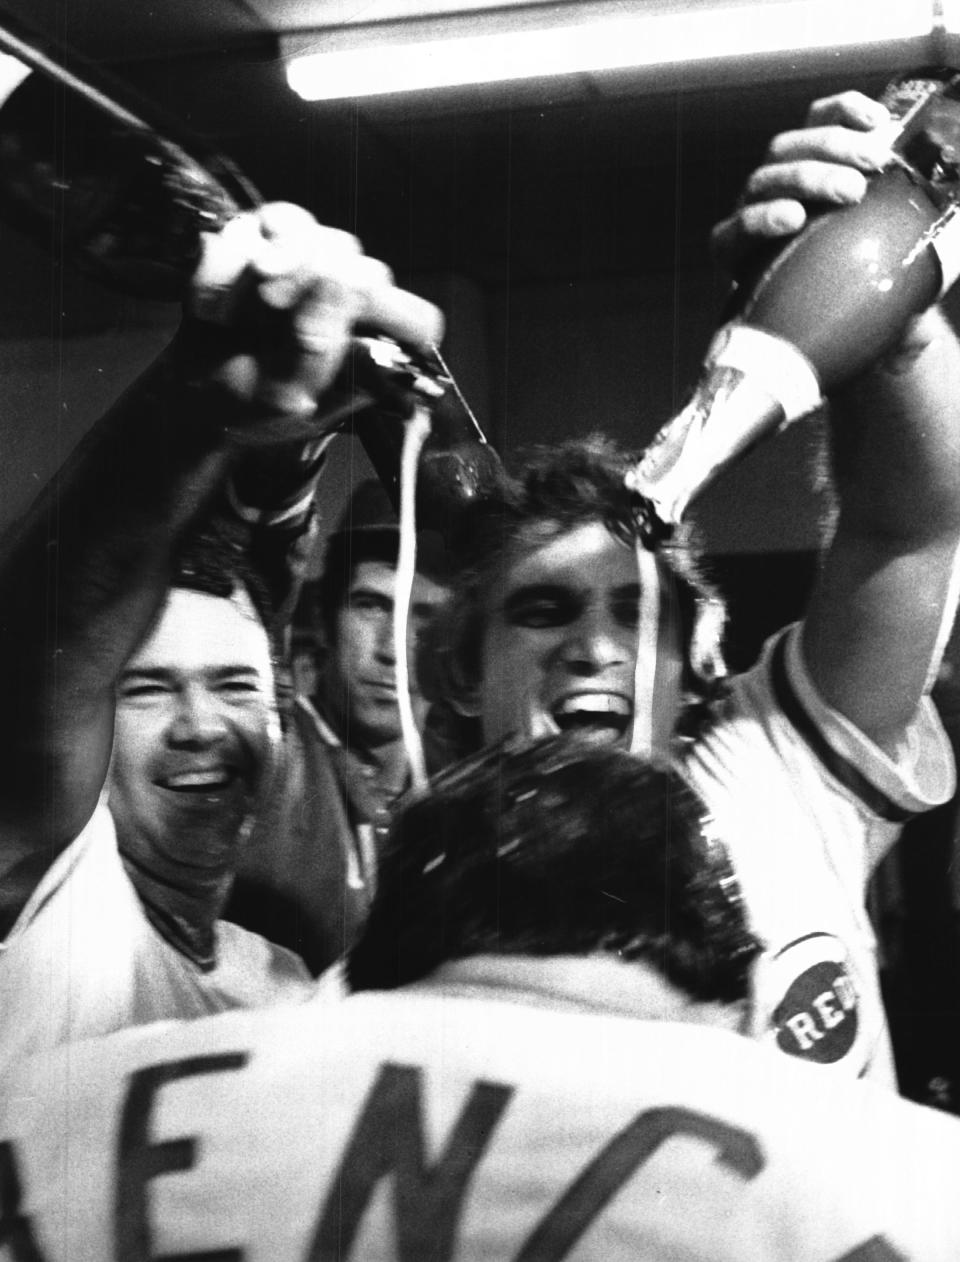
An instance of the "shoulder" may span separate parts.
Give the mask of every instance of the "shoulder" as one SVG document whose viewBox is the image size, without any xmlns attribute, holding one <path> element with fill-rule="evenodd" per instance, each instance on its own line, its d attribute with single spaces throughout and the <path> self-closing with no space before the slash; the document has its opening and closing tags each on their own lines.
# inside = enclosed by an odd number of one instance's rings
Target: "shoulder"
<svg viewBox="0 0 960 1262">
<path fill-rule="evenodd" d="M 36 926 L 49 920 L 68 899 L 79 906 L 85 905 L 88 898 L 101 905 L 110 899 L 111 891 L 125 887 L 126 881 L 118 853 L 113 818 L 102 798 L 89 821 L 79 834 L 54 860 L 35 887 L 3 944 L 4 949 L 9 949 Z"/>
<path fill-rule="evenodd" d="M 217 964 L 214 970 L 205 976 L 203 984 L 217 991 L 225 1000 L 223 1007 L 256 1007 L 282 1003 L 300 1002 L 313 992 L 313 980 L 301 958 L 292 951 L 271 942 L 260 935 L 228 921 L 217 922 Z"/>
<path fill-rule="evenodd" d="M 955 788 L 954 759 L 943 727 L 930 698 L 923 698 L 895 756 L 883 751 L 851 721 L 823 701 L 805 666 L 801 645 L 801 626 L 795 625 L 770 637 L 757 664 L 731 682 L 729 698 L 720 722 L 704 741 L 704 752 L 735 742 L 759 750 L 764 746 L 810 783 L 816 781 L 869 818 L 900 826 L 911 816 L 949 800 Z"/>
</svg>

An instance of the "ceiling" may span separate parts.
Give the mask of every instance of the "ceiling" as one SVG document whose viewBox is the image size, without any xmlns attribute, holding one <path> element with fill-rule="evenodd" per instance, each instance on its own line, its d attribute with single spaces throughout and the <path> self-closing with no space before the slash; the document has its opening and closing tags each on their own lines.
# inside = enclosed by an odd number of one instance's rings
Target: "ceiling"
<svg viewBox="0 0 960 1262">
<path fill-rule="evenodd" d="M 543 399 L 565 390 L 568 376 L 578 383 L 587 405 L 633 418 L 632 391 L 651 365 L 635 353 L 626 367 L 614 354 L 632 335 L 609 295 L 647 285 L 666 300 L 647 315 L 666 326 L 689 267 L 697 295 L 724 287 L 708 270 L 709 226 L 729 210 L 773 133 L 802 123 L 810 99 L 851 86 L 875 93 L 893 72 L 927 61 L 930 50 L 904 46 L 861 53 L 755 59 L 738 64 L 566 78 L 355 102 L 306 104 L 286 87 L 280 35 L 315 23 L 517 5 L 515 0 L 295 0 L 0 0 L 0 13 L 63 41 L 233 157 L 266 197 L 300 201 L 325 222 L 356 232 L 369 252 L 389 262 L 401 282 L 436 298 L 451 315 L 462 310 L 446 301 L 466 292 L 465 311 L 492 312 L 488 380 L 476 383 L 469 336 L 456 372 L 472 402 L 487 405 L 491 437 L 519 434 L 523 400 L 540 415 Z M 143 313 L 27 246 L 17 233 L 0 230 L 0 364 L 5 385 L 5 417 L 0 429 L 0 503 L 14 515 L 88 425 L 160 347 L 176 321 L 176 308 Z M 777 487 L 775 521 L 764 518 L 753 536 L 788 547 L 806 510 L 779 488 L 804 482 L 801 461 L 789 446 L 775 477 L 759 457 L 735 501 L 748 503 L 759 485 Z M 673 387 L 681 380 L 675 347 L 694 357 L 702 345 L 699 332 L 678 340 L 668 331 L 651 345 L 675 348 L 662 366 L 664 398 L 644 399 L 650 415 L 667 415 Z M 597 353 L 569 341 L 571 321 L 597 327 Z M 554 374 L 555 336 L 571 364 L 571 374 Z M 556 330 L 517 326 L 557 311 Z M 630 10 L 647 0 L 596 0 Z M 716 312 L 712 308 L 701 319 L 704 339 Z M 688 6 L 717 0 L 649 0 Z M 124 331 L 124 356 L 117 355 L 116 328 Z M 537 372 L 523 358 L 533 345 Z M 447 292 L 429 278 L 452 279 Z"/>
<path fill-rule="evenodd" d="M 325 221 L 355 231 L 370 251 L 389 261 L 400 278 L 437 272 L 462 274 L 487 287 L 547 280 L 576 281 L 613 272 L 665 269 L 704 257 L 708 225 L 729 208 L 745 175 L 774 131 L 799 124 L 812 96 L 848 85 L 875 92 L 892 71 L 920 54 L 904 47 L 865 54 L 755 60 L 722 72 L 715 68 L 565 78 L 350 103 L 307 104 L 292 94 L 284 79 L 278 35 L 307 26 L 480 8 L 480 0 L 114 0 L 0 0 L 1 11 L 71 45 L 216 143 L 240 164 L 265 196 L 300 201 Z"/>
</svg>

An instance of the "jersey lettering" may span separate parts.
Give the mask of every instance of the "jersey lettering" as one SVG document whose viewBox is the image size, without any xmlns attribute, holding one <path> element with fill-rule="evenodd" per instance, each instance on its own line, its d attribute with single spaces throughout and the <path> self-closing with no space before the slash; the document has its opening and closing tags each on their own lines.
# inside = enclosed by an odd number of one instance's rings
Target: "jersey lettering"
<svg viewBox="0 0 960 1262">
<path fill-rule="evenodd" d="M 173 1262 L 172 1258 L 157 1257 L 154 1253 L 147 1192 L 149 1181 L 167 1172 L 191 1170 L 196 1163 L 196 1137 L 186 1137 L 155 1143 L 150 1142 L 149 1132 L 155 1098 L 165 1085 L 184 1078 L 237 1070 L 247 1064 L 247 1053 L 238 1052 L 194 1057 L 148 1066 L 132 1073 L 121 1113 L 116 1163 L 116 1185 L 114 1251 L 117 1262 L 132 1258 L 141 1259 L 145 1262 Z M 242 1251 L 234 1247 L 210 1252 L 194 1252 L 176 1255 L 176 1262 L 242 1262 Z"/>
<path fill-rule="evenodd" d="M 21 1199 L 22 1193 L 14 1146 L 10 1141 L 0 1141 L 0 1250 L 6 1250 L 12 1262 L 44 1262 L 31 1225 L 30 1219 L 21 1213 Z"/>
<path fill-rule="evenodd" d="M 608 1143 L 567 1190 L 528 1238 L 517 1257 L 515 1262 L 557 1262 L 566 1256 L 593 1221 L 629 1178 L 672 1136 L 689 1135 L 702 1139 L 717 1148 L 717 1161 L 726 1166 L 745 1180 L 752 1180 L 763 1168 L 765 1163 L 761 1147 L 755 1136 L 708 1115 L 677 1107 L 652 1109 L 642 1113 Z"/>
<path fill-rule="evenodd" d="M 307 1262 L 346 1262 L 372 1193 L 382 1179 L 393 1173 L 398 1262 L 419 1262 L 428 1257 L 434 1262 L 446 1262 L 453 1257 L 458 1223 L 468 1185 L 515 1088 L 499 1084 L 476 1081 L 439 1159 L 432 1165 L 426 1164 L 422 1097 L 423 1071 L 410 1065 L 384 1064 L 365 1103 L 327 1197 Z"/>
<path fill-rule="evenodd" d="M 382 1064 L 328 1190 L 318 1226 L 303 1262 L 348 1262 L 374 1190 L 392 1175 L 396 1262 L 454 1262 L 457 1234 L 470 1184 L 515 1089 L 512 1085 L 475 1081 L 436 1161 L 428 1164 L 424 1131 L 423 1070 L 412 1065 Z M 711 1146 L 717 1162 L 746 1183 L 758 1176 L 767 1164 L 758 1136 L 712 1116 L 678 1106 L 649 1109 L 639 1114 L 597 1153 L 528 1236 L 513 1262 L 562 1262 L 633 1175 L 673 1136 L 691 1136 Z M 191 1057 L 147 1066 L 132 1073 L 123 1101 L 117 1138 L 113 1257 L 116 1262 L 244 1262 L 245 1250 L 237 1246 L 158 1255 L 149 1213 L 149 1182 L 165 1173 L 195 1170 L 198 1139 L 191 1135 L 152 1143 L 150 1133 L 157 1098 L 164 1086 L 182 1079 L 242 1069 L 250 1059 L 246 1052 Z M 12 1262 L 46 1262 L 29 1215 L 24 1212 L 22 1180 L 14 1142 L 0 1139 L 0 1255 Z M 908 1262 L 905 1256 L 879 1233 L 836 1258 L 834 1262 Z"/>
<path fill-rule="evenodd" d="M 805 970 L 793 980 L 774 1013 L 778 1046 L 789 1054 L 820 1063 L 833 1063 L 843 1058 L 852 1049 L 858 1030 L 858 998 L 856 989 L 843 961 L 821 960 Z"/>
</svg>

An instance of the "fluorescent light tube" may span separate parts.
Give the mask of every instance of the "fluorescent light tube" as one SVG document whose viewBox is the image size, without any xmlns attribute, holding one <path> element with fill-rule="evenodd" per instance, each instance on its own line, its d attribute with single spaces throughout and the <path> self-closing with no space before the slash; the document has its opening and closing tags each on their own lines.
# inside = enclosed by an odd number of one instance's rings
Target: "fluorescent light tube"
<svg viewBox="0 0 960 1262">
<path fill-rule="evenodd" d="M 930 0 L 913 0 L 892 4 L 871 0 L 791 0 L 706 9 L 694 7 L 672 12 L 638 12 L 636 16 L 592 18 L 537 28 L 499 29 L 484 18 L 484 32 L 415 41 L 408 28 L 392 26 L 390 39 L 381 27 L 352 28 L 346 33 L 353 46 L 337 46 L 295 57 L 286 68 L 290 87 L 306 100 L 342 99 L 443 87 L 694 62 L 797 50 L 858 46 L 929 35 L 934 25 Z M 503 15 L 496 25 L 506 26 Z"/>
</svg>

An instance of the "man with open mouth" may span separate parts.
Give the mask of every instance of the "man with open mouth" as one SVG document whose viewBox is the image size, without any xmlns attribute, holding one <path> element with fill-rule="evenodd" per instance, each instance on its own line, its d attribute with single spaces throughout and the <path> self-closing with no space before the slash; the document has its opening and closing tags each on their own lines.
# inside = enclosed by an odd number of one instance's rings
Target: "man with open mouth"
<svg viewBox="0 0 960 1262">
<path fill-rule="evenodd" d="M 936 314 L 927 312 L 907 330 L 900 350 L 830 401 L 840 515 L 803 623 L 770 640 L 757 666 L 738 678 L 725 680 L 719 640 L 723 611 L 699 576 L 682 530 L 665 542 L 642 527 L 627 479 L 636 458 L 599 439 L 575 441 L 535 455 L 498 499 L 480 505 L 464 528 L 471 560 L 455 584 L 438 640 L 436 691 L 445 703 L 476 719 L 480 741 L 524 741 L 575 728 L 601 742 L 678 757 L 727 839 L 756 934 L 765 948 L 758 967 L 753 1032 L 790 1055 L 893 1085 L 894 1073 L 876 966 L 876 944 L 864 905 L 865 881 L 910 815 L 947 800 L 955 787 L 952 755 L 928 694 L 956 602 L 953 577 L 960 533 L 960 374 L 955 337 Z M 814 102 L 807 129 L 779 136 L 748 183 L 742 207 L 716 231 L 715 241 L 732 253 L 765 216 L 769 235 L 793 231 L 805 220 L 804 200 L 832 203 L 856 202 L 883 161 L 877 141 L 887 111 L 857 93 Z"/>
</svg>

